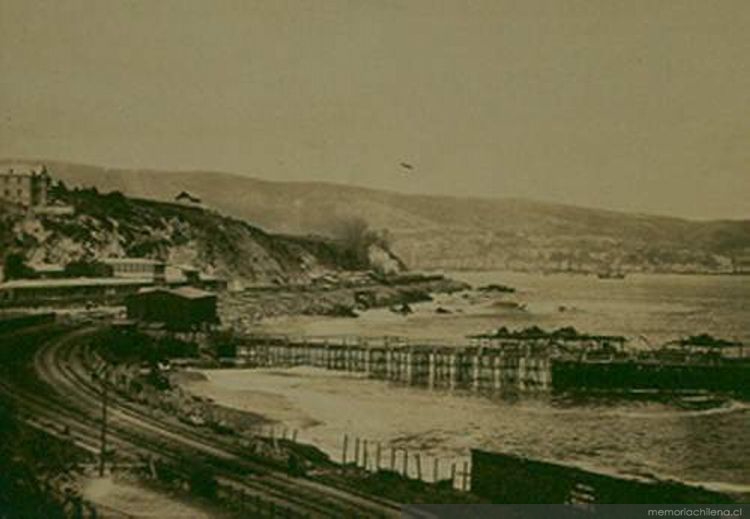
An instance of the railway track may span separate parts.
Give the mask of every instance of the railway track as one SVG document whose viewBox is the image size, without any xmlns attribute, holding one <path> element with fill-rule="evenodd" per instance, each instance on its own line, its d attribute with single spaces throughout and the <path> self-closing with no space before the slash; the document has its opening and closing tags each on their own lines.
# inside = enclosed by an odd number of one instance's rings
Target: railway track
<svg viewBox="0 0 750 519">
<path fill-rule="evenodd" d="M 220 482 L 241 490 L 251 497 L 256 496 L 294 515 L 313 517 L 398 517 L 401 511 L 397 504 L 375 497 L 328 485 L 306 478 L 291 477 L 278 466 L 243 452 L 241 448 L 185 425 L 155 418 L 125 399 L 112 395 L 108 422 L 109 442 L 121 457 L 149 457 L 177 462 L 186 459 L 199 460 L 215 473 Z M 100 389 L 90 376 L 90 352 L 81 345 L 82 339 L 95 331 L 89 328 L 65 331 L 42 342 L 32 359 L 34 382 L 14 383 L 0 380 L 0 393 L 15 403 L 33 421 L 45 426 L 57 427 L 78 443 L 91 449 L 98 444 L 101 421 L 100 412 L 101 404 Z"/>
</svg>

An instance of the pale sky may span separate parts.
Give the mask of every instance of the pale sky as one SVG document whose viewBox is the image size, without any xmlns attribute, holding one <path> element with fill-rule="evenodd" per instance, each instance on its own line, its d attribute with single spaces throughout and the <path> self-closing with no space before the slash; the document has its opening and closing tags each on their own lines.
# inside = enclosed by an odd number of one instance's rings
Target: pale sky
<svg viewBox="0 0 750 519">
<path fill-rule="evenodd" d="M 221 170 L 275 180 L 317 180 L 349 183 L 406 192 L 532 198 L 588 206 L 700 218 L 750 218 L 750 0 L 451 0 L 300 0 L 294 1 L 140 0 L 0 0 L 0 157 L 58 159 L 118 167 Z M 403 171 L 401 161 L 415 165 L 413 172 Z"/>
</svg>

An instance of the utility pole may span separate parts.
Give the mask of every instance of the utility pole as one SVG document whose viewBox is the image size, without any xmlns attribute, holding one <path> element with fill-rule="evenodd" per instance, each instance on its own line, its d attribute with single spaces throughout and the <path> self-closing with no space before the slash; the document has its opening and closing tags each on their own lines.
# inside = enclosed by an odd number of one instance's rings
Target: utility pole
<svg viewBox="0 0 750 519">
<path fill-rule="evenodd" d="M 102 389 L 102 414 L 100 458 L 99 469 L 99 476 L 104 477 L 105 460 L 107 449 L 107 423 L 108 391 L 108 387 L 106 382 L 106 378 L 102 377 L 100 381 Z"/>
</svg>

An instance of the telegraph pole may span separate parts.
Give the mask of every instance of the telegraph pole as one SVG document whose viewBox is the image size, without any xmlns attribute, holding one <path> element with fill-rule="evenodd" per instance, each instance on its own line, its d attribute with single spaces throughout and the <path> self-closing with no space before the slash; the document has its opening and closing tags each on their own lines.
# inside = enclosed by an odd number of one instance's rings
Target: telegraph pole
<svg viewBox="0 0 750 519">
<path fill-rule="evenodd" d="M 100 377 L 100 382 L 102 389 L 102 419 L 100 443 L 99 477 L 104 477 L 105 460 L 107 449 L 107 424 L 108 392 L 108 388 L 105 377 Z"/>
</svg>

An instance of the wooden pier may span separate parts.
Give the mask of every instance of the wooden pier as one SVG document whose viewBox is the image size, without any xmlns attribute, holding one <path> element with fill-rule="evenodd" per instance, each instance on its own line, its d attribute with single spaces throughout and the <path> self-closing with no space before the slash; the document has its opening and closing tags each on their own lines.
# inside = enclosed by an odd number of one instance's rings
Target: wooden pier
<svg viewBox="0 0 750 519">
<path fill-rule="evenodd" d="M 345 372 L 361 373 L 371 378 L 430 388 L 471 390 L 481 392 L 524 391 L 548 391 L 551 386 L 551 356 L 557 349 L 547 341 L 475 340 L 464 346 L 432 344 L 408 342 L 401 339 L 327 338 L 299 338 L 272 336 L 253 336 L 245 339 L 237 349 L 237 364 L 246 367 L 281 367 L 310 366 Z"/>
<path fill-rule="evenodd" d="M 408 340 L 401 338 L 252 336 L 244 337 L 237 347 L 236 358 L 228 361 L 239 367 L 279 367 L 312 366 L 332 370 L 364 374 L 370 378 L 433 389 L 466 390 L 485 393 L 563 391 L 613 391 L 618 392 L 647 389 L 658 391 L 682 391 L 713 390 L 746 393 L 750 377 L 750 359 L 743 357 L 724 357 L 715 352 L 679 350 L 680 359 L 665 356 L 664 351 L 648 352 L 624 349 L 625 338 L 618 337 L 577 335 L 567 338 L 548 334 L 542 337 L 471 338 L 460 344 Z"/>
</svg>

